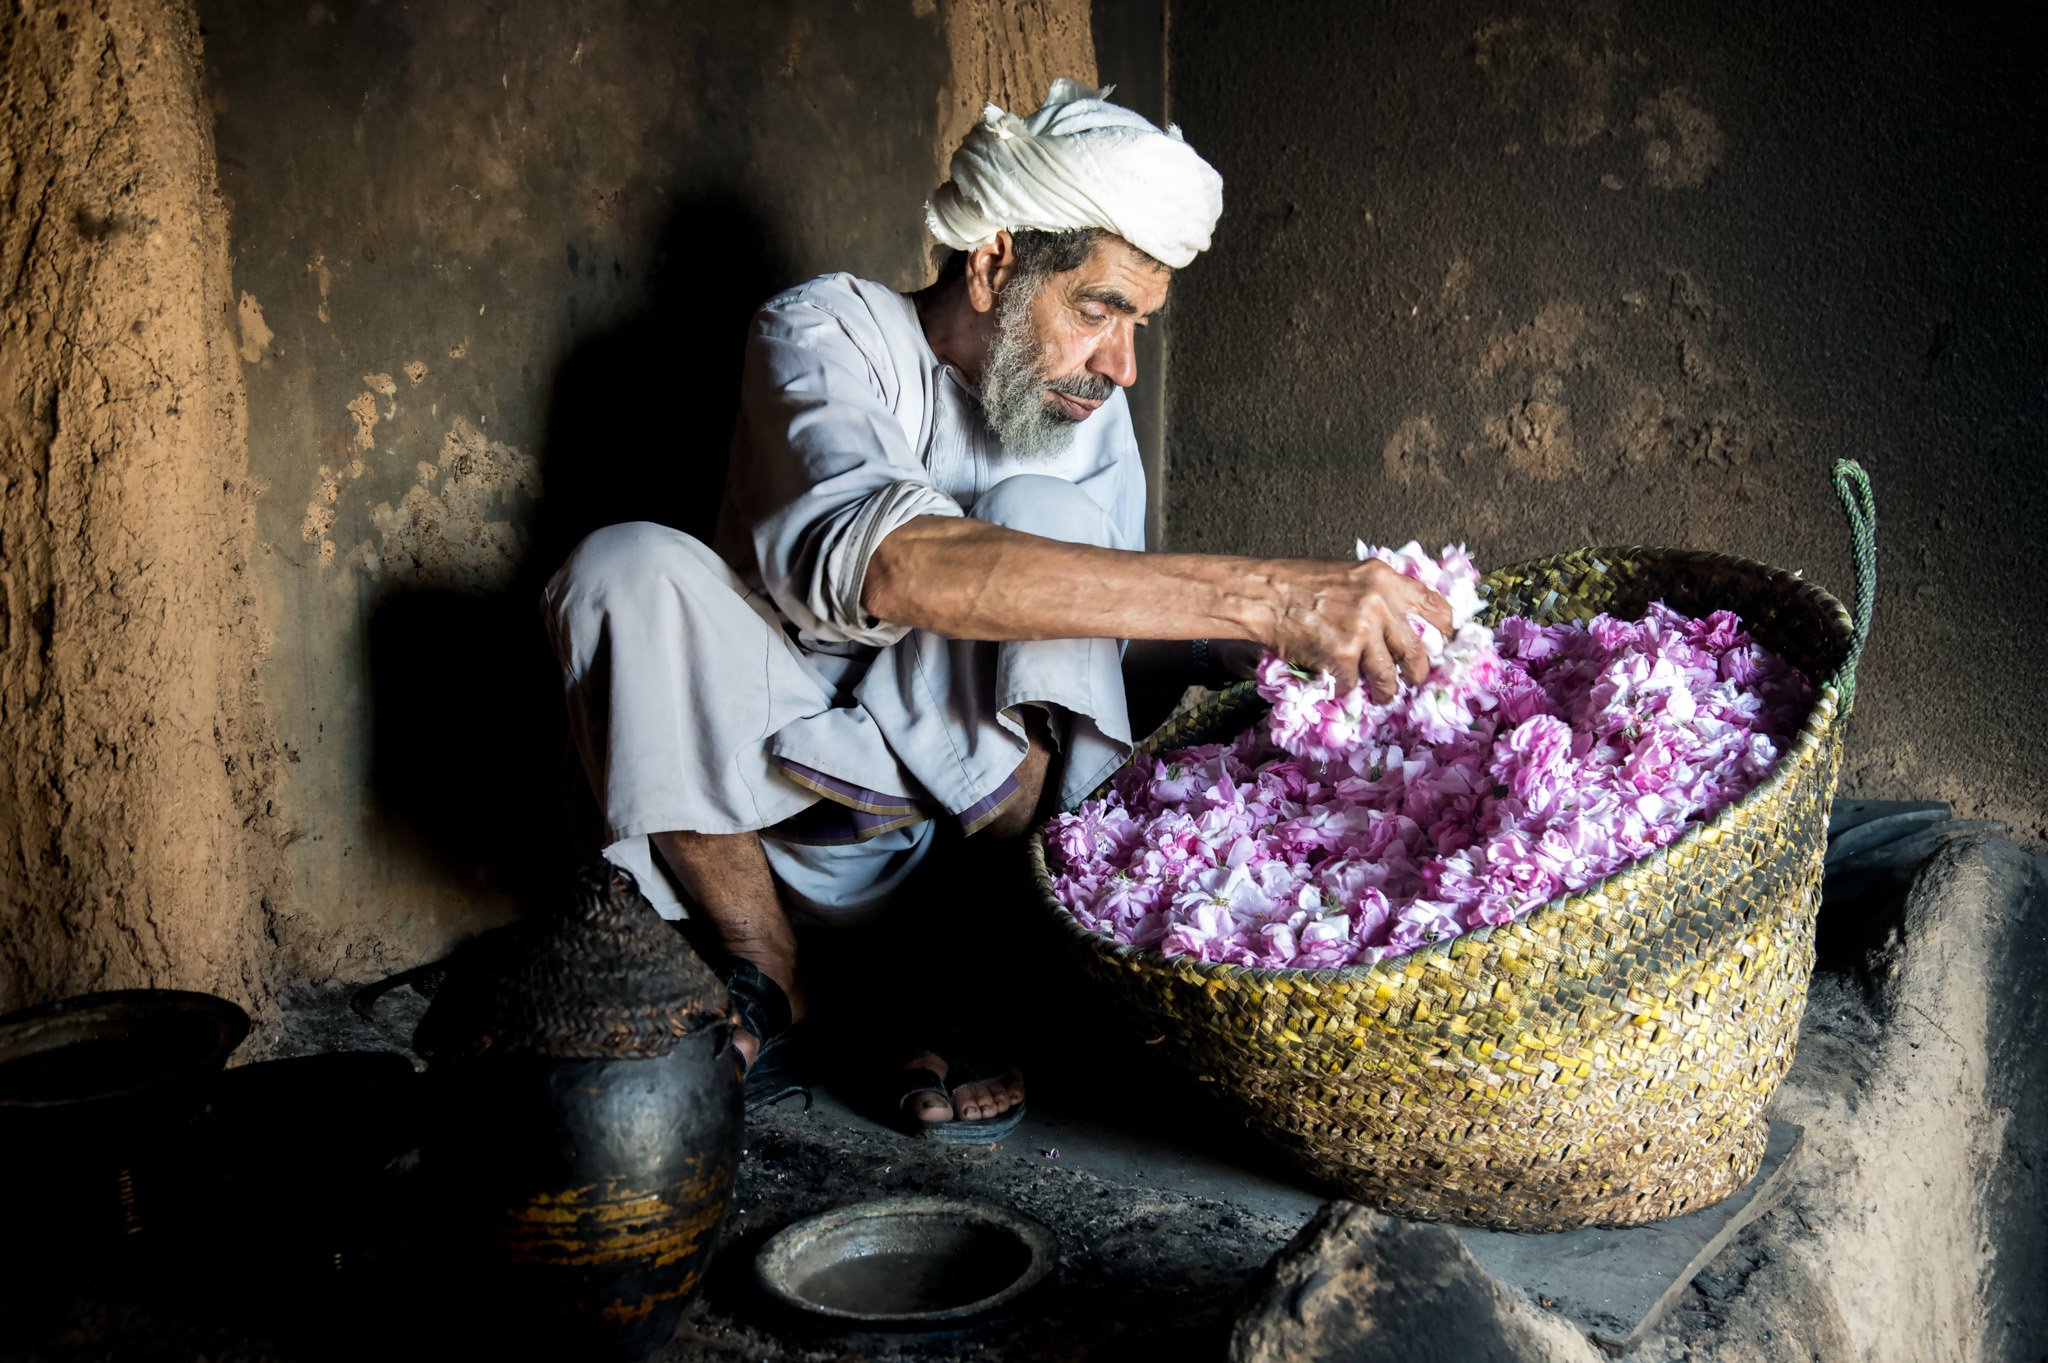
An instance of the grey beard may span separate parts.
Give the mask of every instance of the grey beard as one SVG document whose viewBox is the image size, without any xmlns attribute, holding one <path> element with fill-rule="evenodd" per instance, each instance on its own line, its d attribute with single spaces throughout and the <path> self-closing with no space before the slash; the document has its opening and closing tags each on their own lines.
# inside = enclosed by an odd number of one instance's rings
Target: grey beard
<svg viewBox="0 0 2048 1363">
<path fill-rule="evenodd" d="M 1007 454 L 1022 462 L 1044 462 L 1065 451 L 1072 443 L 1076 420 L 1044 399 L 1047 387 L 1087 400 L 1105 401 L 1115 387 L 1106 377 L 1047 380 L 1041 372 L 1042 349 L 1030 333 L 1029 304 L 1038 286 L 1019 279 L 1005 289 L 998 302 L 996 336 L 981 376 L 980 393 L 986 421 Z"/>
</svg>

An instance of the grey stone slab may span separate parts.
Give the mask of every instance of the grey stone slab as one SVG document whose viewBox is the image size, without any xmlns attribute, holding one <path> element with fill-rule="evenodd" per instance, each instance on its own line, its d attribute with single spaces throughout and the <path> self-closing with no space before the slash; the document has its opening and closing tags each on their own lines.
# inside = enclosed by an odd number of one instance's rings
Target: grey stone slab
<svg viewBox="0 0 2048 1363">
<path fill-rule="evenodd" d="M 1528 1291 L 1585 1330 L 1604 1350 L 1618 1355 L 1637 1345 L 1689 1283 L 1745 1224 L 1775 1203 L 1787 1187 L 1786 1174 L 1804 1133 L 1798 1125 L 1773 1120 L 1763 1162 L 1757 1175 L 1738 1193 L 1713 1207 L 1642 1227 L 1529 1234 L 1463 1229 L 1459 1233 L 1476 1261 L 1496 1279 Z"/>
<path fill-rule="evenodd" d="M 1836 798 L 1831 805 L 1829 827 L 1831 841 L 1870 822 L 1904 816 L 1937 821 L 1949 817 L 1953 811 L 1947 803 L 1936 801 L 1865 800 Z"/>
<path fill-rule="evenodd" d="M 1868 846 L 1873 846 L 1924 826 L 1939 823 L 1950 818 L 1953 812 L 1947 804 L 1938 802 L 1874 801 L 1849 801 L 1837 800 L 1831 809 L 1829 825 L 1829 855 L 1852 855 Z"/>
</svg>

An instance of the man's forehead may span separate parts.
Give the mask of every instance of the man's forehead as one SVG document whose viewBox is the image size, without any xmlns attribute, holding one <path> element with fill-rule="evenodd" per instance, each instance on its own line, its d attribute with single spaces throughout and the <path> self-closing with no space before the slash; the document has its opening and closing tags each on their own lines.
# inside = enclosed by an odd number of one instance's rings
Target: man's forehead
<svg viewBox="0 0 2048 1363">
<path fill-rule="evenodd" d="M 1099 242 L 1086 262 L 1064 277 L 1074 298 L 1090 298 L 1126 313 L 1143 317 L 1157 312 L 1164 306 L 1174 271 L 1118 238 L 1107 238 Z"/>
</svg>

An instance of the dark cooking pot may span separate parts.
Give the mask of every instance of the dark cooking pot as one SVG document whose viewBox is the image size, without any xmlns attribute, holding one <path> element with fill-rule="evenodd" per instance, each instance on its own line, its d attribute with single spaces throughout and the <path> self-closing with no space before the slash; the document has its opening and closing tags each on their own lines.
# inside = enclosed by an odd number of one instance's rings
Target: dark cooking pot
<svg viewBox="0 0 2048 1363">
<path fill-rule="evenodd" d="M 230 1267 L 235 1277 L 272 1289 L 278 1284 L 306 1284 L 338 1274 L 356 1275 L 403 1230 L 404 1210 L 393 1205 L 401 1182 L 393 1167 L 418 1145 L 420 1085 L 424 1082 L 409 1058 L 396 1052 L 342 1051 L 271 1060 L 227 1069 L 214 1088 L 203 1138 L 203 1196 L 192 1217 L 217 1262 Z"/>
<path fill-rule="evenodd" d="M 640 1357 L 669 1340 L 707 1265 L 737 1169 L 741 1129 L 740 1086 L 732 1051 L 730 1005 L 723 986 L 641 896 L 628 874 L 587 872 L 569 905 L 485 936 L 456 953 L 413 1042 L 428 1062 L 421 1168 L 435 1199 L 454 1285 L 472 1309 L 461 1328 L 490 1326 L 525 1349 L 578 1357 Z"/>
<path fill-rule="evenodd" d="M 9 1152 L 10 1232 L 0 1250 L 20 1263 L 33 1263 L 47 1246 L 88 1247 L 144 1236 L 166 1214 L 167 1198 L 189 1182 L 192 1126 L 203 1116 L 211 1086 L 251 1025 L 242 1008 L 210 994 L 173 990 L 129 990 L 78 996 L 0 1016 L 0 1148 Z"/>
</svg>

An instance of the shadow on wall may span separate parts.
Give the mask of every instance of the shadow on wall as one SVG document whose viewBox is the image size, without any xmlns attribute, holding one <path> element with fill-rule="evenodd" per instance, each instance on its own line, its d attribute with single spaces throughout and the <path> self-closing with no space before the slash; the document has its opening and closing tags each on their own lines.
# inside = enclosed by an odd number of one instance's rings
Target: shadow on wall
<svg viewBox="0 0 2048 1363">
<path fill-rule="evenodd" d="M 710 541 L 720 505 L 741 375 L 745 334 L 754 310 L 790 280 L 791 265 L 765 216 L 752 207 L 743 191 L 719 190 L 687 196 L 676 204 L 653 258 L 647 300 L 625 323 L 575 348 L 556 371 L 542 455 L 545 497 L 535 529 L 534 554 L 546 579 L 581 538 L 602 525 L 650 519 Z"/>
<path fill-rule="evenodd" d="M 742 191 L 720 189 L 679 198 L 651 258 L 645 294 L 623 322 L 575 345 L 556 367 L 540 459 L 542 494 L 509 586 L 485 592 L 428 587 L 393 591 L 371 608 L 368 641 L 373 729 L 372 787 L 382 815 L 420 841 L 454 878 L 496 888 L 522 904 L 548 892 L 568 865 L 594 857 L 601 841 L 597 808 L 567 738 L 559 673 L 540 618 L 540 591 L 576 543 L 600 526 L 631 520 L 653 520 L 710 541 L 722 497 L 748 323 L 755 308 L 789 281 L 789 264 L 768 224 Z"/>
</svg>

